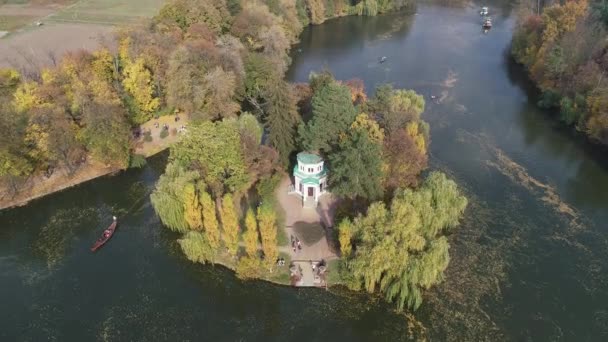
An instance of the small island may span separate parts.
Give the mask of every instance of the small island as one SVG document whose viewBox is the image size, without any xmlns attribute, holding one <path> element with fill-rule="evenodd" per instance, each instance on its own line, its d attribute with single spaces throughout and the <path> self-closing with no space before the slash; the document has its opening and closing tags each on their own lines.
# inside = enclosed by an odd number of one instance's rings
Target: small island
<svg viewBox="0 0 608 342">
<path fill-rule="evenodd" d="M 113 171 L 144 165 L 145 157 L 171 146 L 167 166 L 149 198 L 164 226 L 179 234 L 175 239 L 187 258 L 195 262 L 225 265 L 243 279 L 261 279 L 290 286 L 340 286 L 381 294 L 400 309 L 419 307 L 425 290 L 441 281 L 449 260 L 447 235 L 457 224 L 468 203 L 454 182 L 438 171 L 427 172 L 430 127 L 421 117 L 425 109 L 424 98 L 412 90 L 396 89 L 390 84 L 381 85 L 368 94 L 361 79 L 338 80 L 327 70 L 311 74 L 307 83 L 289 84 L 284 77 L 291 61 L 290 52 L 304 26 L 347 15 L 373 15 L 412 8 L 408 1 L 269 1 L 250 2 L 240 1 L 176 0 L 168 2 L 152 20 L 124 28 L 96 51 L 71 52 L 53 66 L 30 75 L 10 69 L 0 70 L 1 114 L 0 179 L 3 190 L 2 206 L 11 206 Z"/>
<path fill-rule="evenodd" d="M 181 234 L 179 245 L 190 260 L 203 263 L 220 264 L 235 270 L 237 276 L 246 279 L 256 278 L 293 286 L 323 286 L 342 285 L 371 292 L 381 291 L 388 301 L 396 302 L 398 309 L 416 308 L 421 304 L 424 290 L 439 282 L 449 262 L 447 233 L 456 226 L 468 202 L 455 184 L 442 173 L 433 171 L 421 178 L 421 173 L 427 166 L 427 150 L 430 139 L 428 125 L 420 118 L 425 106 L 424 99 L 413 91 L 396 89 L 389 85 L 380 86 L 369 100 L 360 81 L 337 81 L 328 71 L 311 75 L 308 84 L 286 85 L 286 90 L 298 89 L 285 106 L 292 114 L 262 110 L 254 114 L 244 111 L 222 120 L 193 122 L 188 131 L 170 150 L 169 162 L 152 195 L 152 203 L 165 226 Z M 274 122 L 283 119 L 282 125 L 264 127 L 260 122 Z"/>
</svg>

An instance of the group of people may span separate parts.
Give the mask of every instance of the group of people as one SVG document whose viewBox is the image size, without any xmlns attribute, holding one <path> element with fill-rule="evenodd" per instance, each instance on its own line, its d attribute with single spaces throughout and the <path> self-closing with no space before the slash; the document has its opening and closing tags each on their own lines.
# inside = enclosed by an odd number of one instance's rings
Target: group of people
<svg viewBox="0 0 608 342">
<path fill-rule="evenodd" d="M 291 245 L 294 252 L 295 253 L 299 250 L 303 249 L 300 241 L 296 236 L 295 239 L 293 235 L 291 235 Z"/>
<path fill-rule="evenodd" d="M 278 258 L 276 263 L 277 263 L 278 266 L 284 266 L 285 264 L 285 259 L 283 257 L 279 257 L 281 258 Z"/>
<path fill-rule="evenodd" d="M 167 129 L 169 129 L 169 125 L 165 123 L 164 125 L 163 123 L 163 129 L 169 130 Z M 160 124 L 159 126 L 159 122 L 155 122 L 154 124 L 155 128 L 159 128 Z"/>
</svg>

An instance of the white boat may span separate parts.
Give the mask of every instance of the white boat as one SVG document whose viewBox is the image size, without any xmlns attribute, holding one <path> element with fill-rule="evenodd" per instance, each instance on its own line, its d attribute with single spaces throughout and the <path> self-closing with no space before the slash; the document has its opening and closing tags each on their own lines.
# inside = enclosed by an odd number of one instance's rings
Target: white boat
<svg viewBox="0 0 608 342">
<path fill-rule="evenodd" d="M 489 10 L 488 7 L 482 7 L 482 9 L 480 11 L 480 15 L 485 16 L 489 14 Z"/>
<path fill-rule="evenodd" d="M 489 30 L 492 26 L 492 23 L 491 18 L 485 18 L 483 22 L 482 27 L 487 30 L 488 28 Z"/>
</svg>

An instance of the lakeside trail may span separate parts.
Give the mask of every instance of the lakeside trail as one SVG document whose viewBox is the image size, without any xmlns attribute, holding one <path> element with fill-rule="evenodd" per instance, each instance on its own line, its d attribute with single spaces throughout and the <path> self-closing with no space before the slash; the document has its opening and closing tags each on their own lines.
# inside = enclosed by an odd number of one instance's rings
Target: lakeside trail
<svg viewBox="0 0 608 342">
<path fill-rule="evenodd" d="M 7 185 L 0 187 L 0 210 L 17 206 L 21 206 L 26 204 L 33 200 L 52 194 L 97 178 L 103 176 L 118 172 L 124 170 L 118 167 L 105 165 L 90 158 L 89 158 L 70 176 L 65 167 L 57 167 L 51 176 L 47 178 L 43 173 L 33 175 L 27 179 L 24 183 L 19 186 L 20 189 L 13 196 Z M 150 120 L 140 126 L 142 132 L 149 129 L 152 133 L 153 140 L 150 142 L 144 142 L 142 137 L 135 149 L 135 154 L 140 154 L 147 158 L 163 151 L 169 147 L 180 138 L 180 134 L 170 134 L 162 140 L 159 135 L 164 124 L 169 125 L 169 131 L 182 125 L 187 126 L 188 120 L 184 115 L 180 116 L 181 120 L 177 122 L 174 121 L 174 115 L 169 115 Z M 155 122 L 159 122 L 159 128 L 155 127 Z"/>
</svg>

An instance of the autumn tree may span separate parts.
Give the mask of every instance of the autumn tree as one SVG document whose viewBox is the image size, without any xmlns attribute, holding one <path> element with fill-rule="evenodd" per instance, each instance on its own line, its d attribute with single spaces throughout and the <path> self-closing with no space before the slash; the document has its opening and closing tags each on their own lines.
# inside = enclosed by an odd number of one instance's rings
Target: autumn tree
<svg viewBox="0 0 608 342">
<path fill-rule="evenodd" d="M 86 126 L 82 131 L 82 136 L 86 144 L 87 148 L 96 159 L 108 164 L 117 166 L 123 168 L 128 165 L 129 155 L 129 136 L 130 132 L 125 110 L 119 106 L 104 104 L 93 102 L 83 111 L 83 122 Z"/>
<path fill-rule="evenodd" d="M 341 256 L 345 258 L 349 257 L 352 252 L 352 244 L 351 240 L 353 236 L 353 226 L 351 221 L 347 218 L 340 222 L 338 229 L 338 235 L 340 247 Z"/>
<path fill-rule="evenodd" d="M 236 86 L 234 73 L 227 72 L 218 66 L 209 71 L 204 75 L 202 84 L 194 88 L 194 112 L 191 118 L 201 120 L 212 120 L 235 117 L 240 107 L 234 100 Z"/>
<path fill-rule="evenodd" d="M 411 90 L 394 89 L 391 85 L 382 85 L 376 89 L 375 96 L 366 103 L 366 109 L 369 113 L 374 115 L 377 120 L 384 129 L 389 132 L 405 127 L 405 124 L 412 121 L 419 121 L 421 113 L 424 111 L 425 105 L 424 98 Z"/>
<path fill-rule="evenodd" d="M 205 192 L 204 186 L 199 186 L 199 201 L 201 208 L 204 230 L 207 240 L 211 246 L 215 249 L 219 248 L 221 239 L 220 229 L 216 214 L 216 206 L 209 193 Z"/>
<path fill-rule="evenodd" d="M 203 226 L 201 207 L 200 208 L 199 198 L 196 192 L 196 188 L 194 183 L 187 183 L 182 191 L 184 207 L 184 217 L 190 229 L 195 230 L 202 230 Z"/>
<path fill-rule="evenodd" d="M 229 254 L 233 256 L 237 256 L 240 229 L 238 221 L 238 215 L 235 206 L 233 196 L 228 193 L 223 196 L 221 204 L 220 217 L 221 217 L 223 232 L 222 237 Z"/>
<path fill-rule="evenodd" d="M 11 178 L 19 177 L 29 175 L 33 170 L 32 162 L 27 157 L 27 146 L 25 143 L 25 137 L 26 123 L 24 114 L 16 112 L 10 103 L 5 102 L 0 104 L 0 180 L 4 180 L 8 181 Z"/>
<path fill-rule="evenodd" d="M 310 19 L 312 23 L 316 25 L 319 24 L 323 23 L 325 19 L 325 8 L 323 0 L 305 0 L 306 2 L 307 8 L 310 14 Z"/>
<path fill-rule="evenodd" d="M 248 113 L 240 114 L 238 121 L 240 138 L 242 152 L 249 177 L 249 184 L 252 185 L 262 178 L 269 176 L 273 173 L 278 171 L 282 168 L 279 159 L 279 155 L 277 151 L 271 147 L 266 145 L 262 145 L 262 140 L 263 128 L 254 116 Z"/>
<path fill-rule="evenodd" d="M 268 203 L 264 203 L 257 209 L 257 216 L 264 258 L 268 267 L 272 269 L 278 257 L 277 236 L 276 214 L 272 206 Z"/>
<path fill-rule="evenodd" d="M 133 123 L 140 124 L 152 118 L 151 113 L 155 111 L 159 108 L 160 103 L 159 99 L 155 96 L 154 86 L 152 82 L 152 75 L 146 67 L 142 58 L 138 58 L 135 61 L 126 63 L 123 72 L 124 78 L 122 82 L 125 89 L 135 100 L 137 110 L 135 114 L 132 118 Z"/>
<path fill-rule="evenodd" d="M 250 207 L 246 213 L 245 220 L 245 225 L 246 229 L 243 235 L 243 239 L 245 246 L 246 253 L 252 258 L 256 258 L 258 255 L 258 240 L 259 242 L 257 222 L 254 211 Z"/>
<path fill-rule="evenodd" d="M 403 128 L 391 133 L 387 138 L 384 144 L 383 156 L 385 163 L 385 186 L 390 190 L 415 186 L 418 184 L 418 175 L 427 167 L 428 161 L 427 155 L 416 143 L 413 137 Z"/>
<path fill-rule="evenodd" d="M 191 26 L 198 23 L 203 23 L 211 29 L 214 33 L 219 33 L 228 28 L 231 22 L 231 17 L 225 0 L 174 0 L 164 5 L 154 19 L 156 23 L 164 30 L 170 30 L 171 27 L 175 26 L 184 31 L 185 31 Z"/>
</svg>

